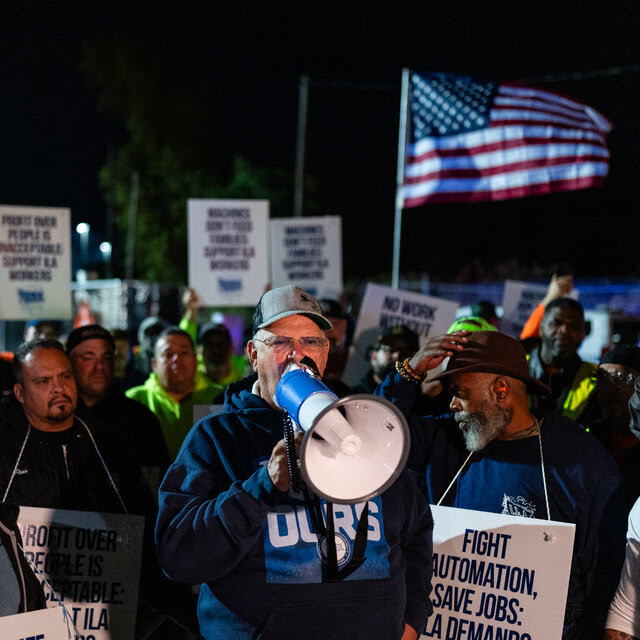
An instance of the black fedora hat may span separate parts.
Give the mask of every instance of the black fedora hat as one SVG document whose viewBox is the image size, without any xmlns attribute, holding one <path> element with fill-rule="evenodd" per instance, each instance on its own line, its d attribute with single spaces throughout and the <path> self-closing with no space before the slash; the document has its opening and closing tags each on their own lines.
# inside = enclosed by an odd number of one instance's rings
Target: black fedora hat
<svg viewBox="0 0 640 640">
<path fill-rule="evenodd" d="M 428 381 L 442 380 L 459 373 L 492 373 L 518 379 L 526 384 L 529 392 L 535 394 L 547 395 L 551 394 L 550 388 L 546 385 L 532 377 L 529 373 L 525 350 L 519 341 L 500 332 L 492 331 L 479 331 L 468 334 L 468 341 L 464 343 L 461 351 L 454 352 L 453 356 L 445 359 L 442 364 L 442 372 Z"/>
</svg>

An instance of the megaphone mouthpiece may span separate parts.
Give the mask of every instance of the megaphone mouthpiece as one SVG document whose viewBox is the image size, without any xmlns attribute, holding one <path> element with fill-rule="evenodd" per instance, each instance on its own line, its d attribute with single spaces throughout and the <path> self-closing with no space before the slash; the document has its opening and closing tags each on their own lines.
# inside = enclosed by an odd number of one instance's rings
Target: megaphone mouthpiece
<svg viewBox="0 0 640 640">
<path fill-rule="evenodd" d="M 311 370 L 317 378 L 321 377 L 319 370 L 314 360 L 308 356 L 306 356 L 301 359 L 300 364 L 303 365 Z"/>
</svg>

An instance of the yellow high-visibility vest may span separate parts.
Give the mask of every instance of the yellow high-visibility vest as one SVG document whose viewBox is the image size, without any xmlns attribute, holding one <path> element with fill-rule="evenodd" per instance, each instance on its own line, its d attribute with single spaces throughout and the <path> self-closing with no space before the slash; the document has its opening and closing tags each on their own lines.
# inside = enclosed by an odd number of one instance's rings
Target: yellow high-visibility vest
<svg viewBox="0 0 640 640">
<path fill-rule="evenodd" d="M 565 400 L 561 413 L 575 422 L 585 409 L 592 394 L 595 390 L 596 382 L 597 365 L 592 363 L 583 361 L 580 366 L 572 383 L 572 386 Z"/>
<path fill-rule="evenodd" d="M 585 409 L 596 386 L 596 377 L 598 366 L 590 362 L 582 361 L 572 382 L 572 385 L 563 404 L 561 414 L 576 422 Z M 527 355 L 527 360 L 529 359 L 529 355 Z"/>
</svg>

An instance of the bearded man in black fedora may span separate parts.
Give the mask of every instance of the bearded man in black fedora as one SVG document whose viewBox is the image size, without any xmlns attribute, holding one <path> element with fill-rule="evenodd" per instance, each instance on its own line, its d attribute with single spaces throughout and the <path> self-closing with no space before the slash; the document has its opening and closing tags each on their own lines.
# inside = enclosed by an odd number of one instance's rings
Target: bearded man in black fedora
<svg viewBox="0 0 640 640">
<path fill-rule="evenodd" d="M 376 392 L 394 403 L 407 417 L 411 430 L 412 445 L 408 466 L 424 476 L 426 493 L 430 502 L 466 509 L 575 523 L 576 529 L 563 638 L 601 638 L 605 614 L 617 582 L 624 556 L 626 511 L 620 475 L 611 456 L 596 438 L 568 419 L 553 413 L 543 414 L 530 410 L 530 394 L 549 394 L 549 388 L 529 375 L 524 347 L 517 341 L 499 332 L 461 332 L 430 338 L 414 356 L 398 363 Z M 411 412 L 420 385 L 424 378 L 443 381 L 451 397 L 449 414 L 435 418 L 418 417 Z"/>
</svg>

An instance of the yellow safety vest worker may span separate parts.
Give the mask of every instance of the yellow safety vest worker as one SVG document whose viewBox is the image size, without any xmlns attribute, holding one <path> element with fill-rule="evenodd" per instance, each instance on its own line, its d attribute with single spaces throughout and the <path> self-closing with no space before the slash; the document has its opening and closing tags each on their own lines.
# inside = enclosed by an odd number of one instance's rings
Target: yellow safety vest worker
<svg viewBox="0 0 640 640">
<path fill-rule="evenodd" d="M 585 409 L 596 386 L 597 365 L 586 361 L 582 361 L 574 378 L 571 386 L 564 401 L 561 412 L 564 416 L 576 422 Z M 528 361 L 531 354 L 527 354 Z"/>
</svg>

